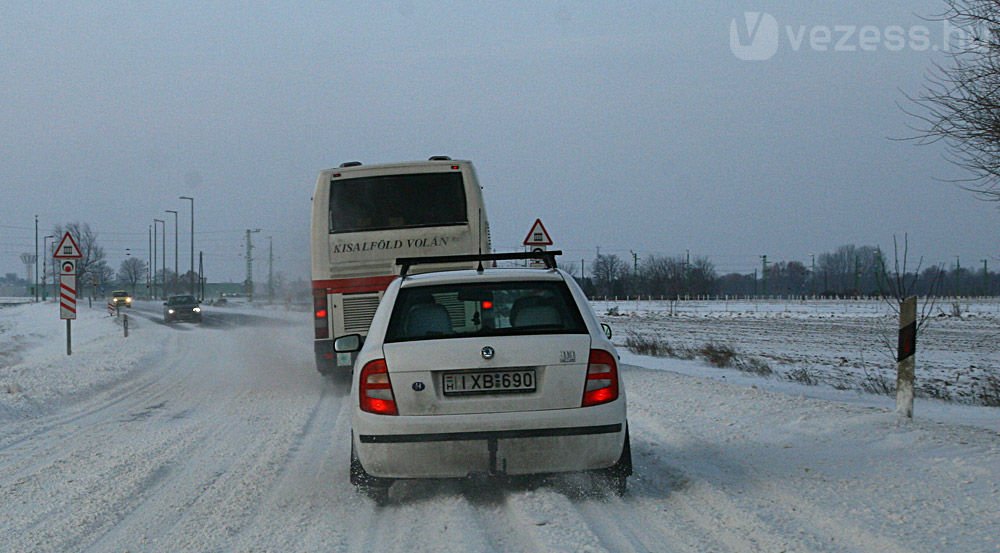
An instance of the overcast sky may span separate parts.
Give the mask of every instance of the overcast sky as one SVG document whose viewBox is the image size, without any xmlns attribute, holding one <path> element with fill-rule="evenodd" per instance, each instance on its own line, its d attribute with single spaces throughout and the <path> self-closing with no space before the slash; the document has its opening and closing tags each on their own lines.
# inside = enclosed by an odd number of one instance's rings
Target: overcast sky
<svg viewBox="0 0 1000 553">
<path fill-rule="evenodd" d="M 195 197 L 196 250 L 204 250 L 209 280 L 244 280 L 243 231 L 256 228 L 257 279 L 266 274 L 267 237 L 272 236 L 277 268 L 291 278 L 308 278 L 310 199 L 318 171 L 350 159 L 370 163 L 424 159 L 437 153 L 474 161 L 479 172 L 497 250 L 517 250 L 537 217 L 574 264 L 600 253 L 707 256 L 721 272 L 753 272 L 763 254 L 771 261 L 803 261 L 844 244 L 891 246 L 893 235 L 909 234 L 911 252 L 931 262 L 981 269 L 983 258 L 1000 269 L 1000 212 L 943 180 L 963 175 L 942 158 L 943 148 L 890 140 L 909 135 L 904 93 L 917 93 L 947 34 L 941 24 L 921 18 L 943 11 L 941 0 L 884 2 L 653 2 L 600 4 L 575 2 L 371 2 L 356 8 L 340 2 L 264 3 L 194 2 L 5 2 L 0 25 L 0 272 L 25 274 L 19 255 L 34 250 L 34 214 L 44 237 L 58 223 L 85 221 L 97 232 L 115 269 L 126 254 L 148 256 L 148 230 L 154 218 L 167 219 L 169 257 L 173 251 L 173 210 L 180 211 L 180 268 L 188 269 L 189 204 L 177 196 Z"/>
</svg>

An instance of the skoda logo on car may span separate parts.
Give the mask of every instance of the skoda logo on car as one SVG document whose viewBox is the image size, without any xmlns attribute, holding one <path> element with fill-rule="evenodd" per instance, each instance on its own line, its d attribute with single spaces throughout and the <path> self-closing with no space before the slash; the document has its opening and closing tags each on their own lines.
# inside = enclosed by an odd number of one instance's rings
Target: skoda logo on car
<svg viewBox="0 0 1000 553">
<path fill-rule="evenodd" d="M 484 346 L 481 351 L 481 354 L 484 359 L 489 360 L 493 358 L 495 354 L 495 349 L 491 346 Z"/>
</svg>

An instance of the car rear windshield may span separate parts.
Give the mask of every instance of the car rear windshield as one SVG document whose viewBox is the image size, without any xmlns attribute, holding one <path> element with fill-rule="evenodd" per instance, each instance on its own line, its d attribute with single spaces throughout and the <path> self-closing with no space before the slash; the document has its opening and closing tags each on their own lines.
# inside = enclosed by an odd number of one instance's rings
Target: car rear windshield
<svg viewBox="0 0 1000 553">
<path fill-rule="evenodd" d="M 400 291 L 391 316 L 385 341 L 389 342 L 479 336 L 540 334 L 574 334 L 587 333 L 586 325 L 567 286 L 563 282 L 540 281 L 532 282 L 468 283 L 404 288 Z"/>
</svg>

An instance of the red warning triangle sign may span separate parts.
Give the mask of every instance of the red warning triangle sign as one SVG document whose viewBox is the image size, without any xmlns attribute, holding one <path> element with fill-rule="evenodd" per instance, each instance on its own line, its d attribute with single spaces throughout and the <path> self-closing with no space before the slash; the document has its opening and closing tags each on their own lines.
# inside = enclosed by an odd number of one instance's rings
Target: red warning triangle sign
<svg viewBox="0 0 1000 553">
<path fill-rule="evenodd" d="M 523 245 L 528 246 L 548 246 L 553 244 L 552 240 L 540 219 L 536 219 L 534 224 L 524 240 Z"/>
<path fill-rule="evenodd" d="M 77 259 L 82 257 L 80 249 L 72 236 L 69 232 L 66 232 L 53 255 L 54 258 L 59 259 Z"/>
</svg>

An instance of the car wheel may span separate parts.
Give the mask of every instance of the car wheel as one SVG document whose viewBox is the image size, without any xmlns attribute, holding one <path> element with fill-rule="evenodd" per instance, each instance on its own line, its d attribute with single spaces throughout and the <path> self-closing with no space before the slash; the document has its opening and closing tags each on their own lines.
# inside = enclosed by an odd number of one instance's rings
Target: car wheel
<svg viewBox="0 0 1000 553">
<path fill-rule="evenodd" d="M 614 465 L 601 471 L 605 481 L 613 493 L 617 496 L 622 497 L 626 494 L 627 488 L 627 478 L 633 473 L 628 429 L 626 427 L 626 434 L 622 452 L 619 458 Z"/>
<path fill-rule="evenodd" d="M 352 436 L 350 469 L 350 481 L 356 488 L 359 492 L 364 494 L 373 500 L 378 505 L 384 505 L 388 503 L 389 491 L 392 484 L 392 480 L 372 476 L 365 471 L 356 454 L 353 443 L 353 433 Z"/>
</svg>

